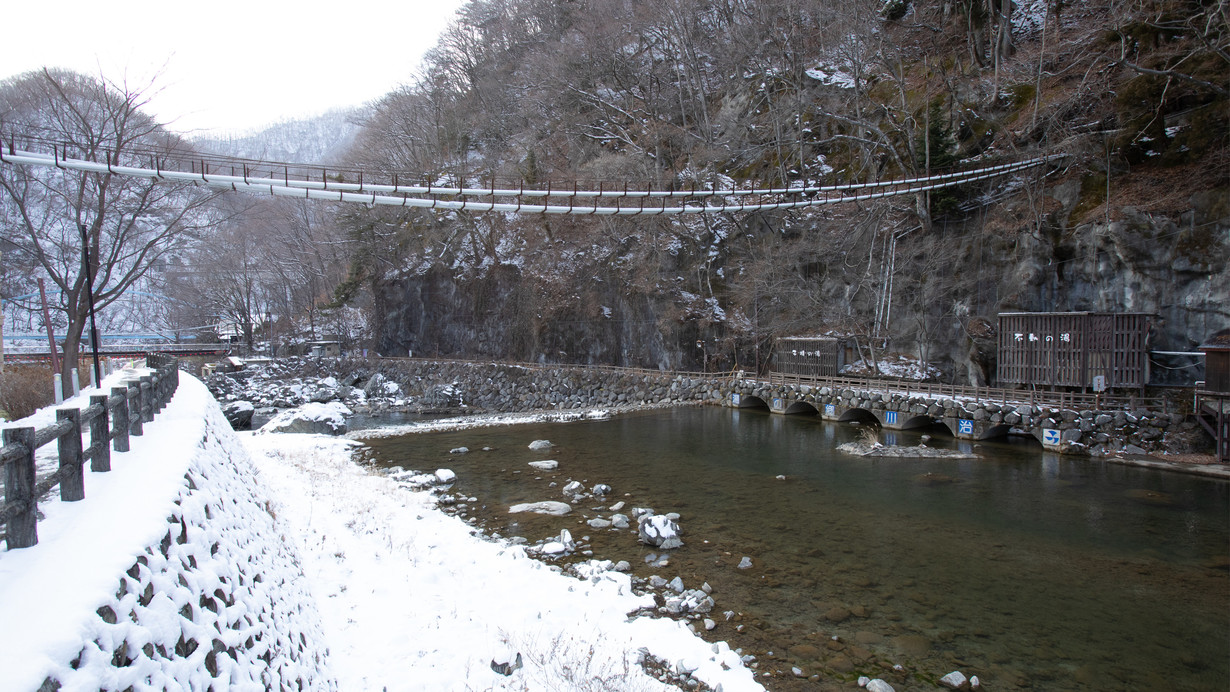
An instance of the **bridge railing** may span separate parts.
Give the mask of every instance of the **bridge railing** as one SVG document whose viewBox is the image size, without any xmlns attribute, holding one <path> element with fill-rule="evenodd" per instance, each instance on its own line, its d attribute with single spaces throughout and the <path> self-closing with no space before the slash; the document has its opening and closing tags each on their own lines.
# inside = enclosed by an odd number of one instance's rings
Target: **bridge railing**
<svg viewBox="0 0 1230 692">
<path fill-rule="evenodd" d="M 151 421 L 172 397 L 178 385 L 178 362 L 175 358 L 159 354 L 149 354 L 147 364 L 154 372 L 112 388 L 110 395 L 102 394 L 91 396 L 89 406 L 84 408 L 68 407 L 56 409 L 57 422 L 41 429 L 30 427 L 4 429 L 0 456 L 5 472 L 5 502 L 0 508 L 0 524 L 7 524 L 5 538 L 9 550 L 37 545 L 37 501 L 59 485 L 61 500 L 67 502 L 79 501 L 85 498 L 84 463 L 88 458 L 92 472 L 106 472 L 111 470 L 111 451 L 124 452 L 129 450 L 130 437 L 143 435 L 143 424 Z M 37 479 L 36 456 L 39 449 L 54 440 L 58 445 L 59 468 L 42 479 Z M 83 449 L 82 435 L 88 429 L 90 446 Z"/>
<path fill-rule="evenodd" d="M 880 393 L 892 393 L 901 395 L 972 400 L 976 403 L 997 403 L 1003 406 L 1027 404 L 1063 409 L 1124 410 L 1144 409 L 1157 412 L 1170 413 L 1171 404 L 1168 399 L 1157 397 L 1120 396 L 1074 392 L 1056 392 L 1032 390 L 966 386 L 886 378 L 847 378 L 799 375 L 771 372 L 764 381 L 773 384 L 798 384 L 863 390 Z"/>
</svg>

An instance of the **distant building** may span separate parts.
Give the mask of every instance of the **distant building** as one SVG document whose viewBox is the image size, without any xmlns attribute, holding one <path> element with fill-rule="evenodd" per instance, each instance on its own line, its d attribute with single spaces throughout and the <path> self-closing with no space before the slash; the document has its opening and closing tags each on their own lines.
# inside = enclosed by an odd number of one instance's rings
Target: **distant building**
<svg viewBox="0 0 1230 692">
<path fill-rule="evenodd" d="M 306 355 L 317 357 L 335 357 L 341 355 L 341 345 L 339 341 L 313 341 L 305 343 L 306 351 Z"/>
</svg>

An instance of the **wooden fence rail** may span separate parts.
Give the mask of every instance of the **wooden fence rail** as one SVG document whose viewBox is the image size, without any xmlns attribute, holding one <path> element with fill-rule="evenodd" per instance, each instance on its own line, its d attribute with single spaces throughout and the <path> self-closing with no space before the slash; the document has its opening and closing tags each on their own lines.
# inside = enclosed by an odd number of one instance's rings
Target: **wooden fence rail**
<svg viewBox="0 0 1230 692">
<path fill-rule="evenodd" d="M 43 428 L 9 428 L 4 430 L 0 458 L 5 470 L 5 503 L 0 508 L 0 524 L 7 524 L 6 541 L 9 550 L 37 545 L 37 500 L 59 485 L 61 501 L 71 502 L 85 498 L 84 463 L 88 458 L 92 472 L 106 472 L 111 470 L 111 451 L 126 452 L 130 447 L 130 437 L 143 435 L 143 423 L 152 421 L 172 397 L 178 386 L 178 360 L 164 354 L 148 354 L 146 363 L 155 373 L 123 382 L 123 386 L 113 387 L 109 396 L 104 394 L 91 396 L 89 406 L 82 408 L 69 407 L 57 409 L 55 423 Z M 36 450 L 54 440 L 58 443 L 59 469 L 40 480 L 36 476 Z M 83 449 L 82 438 L 83 426 L 88 426 L 90 446 Z"/>
</svg>

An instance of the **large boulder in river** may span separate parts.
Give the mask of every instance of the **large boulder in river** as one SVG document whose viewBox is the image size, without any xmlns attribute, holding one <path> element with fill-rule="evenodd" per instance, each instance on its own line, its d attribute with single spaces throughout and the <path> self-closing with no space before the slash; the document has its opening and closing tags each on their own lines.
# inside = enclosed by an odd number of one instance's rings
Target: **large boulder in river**
<svg viewBox="0 0 1230 692">
<path fill-rule="evenodd" d="M 680 547 L 684 544 L 679 536 L 679 528 L 675 521 L 664 515 L 657 515 L 647 514 L 640 517 L 638 521 L 638 539 L 643 543 L 666 550 Z"/>
<path fill-rule="evenodd" d="M 251 402 L 242 400 L 228 403 L 223 406 L 223 413 L 234 430 L 246 430 L 250 428 L 253 415 L 255 411 L 255 407 Z"/>
<path fill-rule="evenodd" d="M 340 435 L 348 431 L 345 416 L 351 415 L 351 410 L 339 401 L 326 403 L 309 403 L 295 409 L 281 412 L 259 430 L 263 433 L 290 433 Z"/>
</svg>

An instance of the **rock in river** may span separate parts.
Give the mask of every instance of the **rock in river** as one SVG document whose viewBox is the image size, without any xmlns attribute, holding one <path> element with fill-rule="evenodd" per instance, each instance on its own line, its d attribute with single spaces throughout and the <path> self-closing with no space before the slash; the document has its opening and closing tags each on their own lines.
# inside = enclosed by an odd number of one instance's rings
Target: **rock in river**
<svg viewBox="0 0 1230 692">
<path fill-rule="evenodd" d="M 679 527 L 674 521 L 665 516 L 659 515 L 641 515 L 638 524 L 638 533 L 640 541 L 646 544 L 664 549 L 672 549 L 680 547 L 684 544 L 679 536 Z"/>
<path fill-rule="evenodd" d="M 523 503 L 510 506 L 509 513 L 521 513 L 526 512 L 558 516 L 566 515 L 571 512 L 572 508 L 569 504 L 561 502 L 551 501 L 540 501 L 542 502 Z"/>
<path fill-rule="evenodd" d="M 530 462 L 527 464 L 534 468 L 546 471 L 558 469 L 558 461 L 554 460 L 543 460 Z"/>
</svg>

